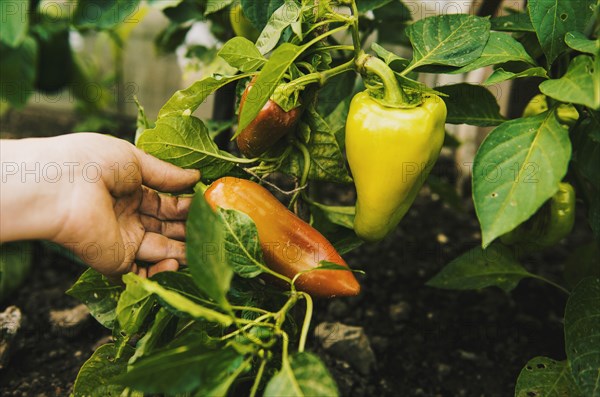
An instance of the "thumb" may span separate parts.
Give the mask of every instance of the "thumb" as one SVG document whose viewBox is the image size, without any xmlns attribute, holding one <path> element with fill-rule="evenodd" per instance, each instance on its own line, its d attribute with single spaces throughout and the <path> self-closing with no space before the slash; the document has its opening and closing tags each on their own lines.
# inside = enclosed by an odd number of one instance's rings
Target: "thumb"
<svg viewBox="0 0 600 397">
<path fill-rule="evenodd" d="M 142 184 L 159 191 L 166 192 L 177 192 L 193 186 L 200 180 L 200 171 L 193 169 L 183 169 L 174 165 L 158 159 L 135 147 L 137 157 L 140 164 L 142 179 Z"/>
</svg>

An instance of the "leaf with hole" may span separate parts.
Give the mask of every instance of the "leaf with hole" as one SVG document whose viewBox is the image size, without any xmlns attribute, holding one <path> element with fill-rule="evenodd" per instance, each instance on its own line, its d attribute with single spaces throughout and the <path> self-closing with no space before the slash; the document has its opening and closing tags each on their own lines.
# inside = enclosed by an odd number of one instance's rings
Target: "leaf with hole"
<svg viewBox="0 0 600 397">
<path fill-rule="evenodd" d="M 571 145 L 567 128 L 560 124 L 554 111 L 548 111 L 536 116 L 516 119 L 502 124 L 491 132 L 477 151 L 473 168 L 473 197 L 476 211 L 482 230 L 482 247 L 486 247 L 497 237 L 512 230 L 536 212 L 538 208 L 558 190 L 558 185 L 565 175 L 571 155 Z"/>
<path fill-rule="evenodd" d="M 600 56 L 592 57 L 585 55 L 580 55 L 572 60 L 565 75 L 558 79 L 548 80 L 540 84 L 539 88 L 542 93 L 557 100 L 568 103 L 580 104 L 596 110 L 600 110 Z"/>
<path fill-rule="evenodd" d="M 528 362 L 521 372 L 517 380 L 515 391 L 515 397 L 583 397 L 578 388 L 572 376 L 570 367 L 567 361 L 558 361 L 545 357 L 535 357 Z"/>
</svg>

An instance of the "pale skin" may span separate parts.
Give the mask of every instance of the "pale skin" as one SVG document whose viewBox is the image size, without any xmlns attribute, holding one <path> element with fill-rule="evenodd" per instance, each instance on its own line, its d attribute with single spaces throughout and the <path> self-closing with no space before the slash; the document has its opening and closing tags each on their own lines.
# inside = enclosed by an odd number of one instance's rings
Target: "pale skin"
<svg viewBox="0 0 600 397">
<path fill-rule="evenodd" d="M 158 192 L 178 193 L 194 187 L 201 175 L 198 170 L 185 170 L 150 156 L 126 141 L 96 133 L 77 133 L 57 137 L 14 140 L 0 140 L 1 185 L 0 194 L 0 242 L 41 239 L 52 241 L 67 247 L 93 268 L 114 280 L 124 273 L 133 272 L 143 277 L 149 277 L 161 271 L 175 271 L 185 262 L 185 223 L 192 197 L 179 197 Z M 147 266 L 137 265 L 141 261 L 151 264 Z"/>
</svg>

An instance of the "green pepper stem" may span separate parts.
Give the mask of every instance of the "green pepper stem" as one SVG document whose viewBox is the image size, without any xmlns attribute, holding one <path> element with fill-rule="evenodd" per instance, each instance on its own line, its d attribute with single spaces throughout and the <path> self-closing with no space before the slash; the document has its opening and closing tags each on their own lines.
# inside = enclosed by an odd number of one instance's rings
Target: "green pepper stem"
<svg viewBox="0 0 600 397">
<path fill-rule="evenodd" d="M 391 107 L 398 107 L 398 105 L 408 104 L 409 102 L 408 98 L 398 83 L 394 73 L 386 63 L 378 58 L 362 53 L 356 60 L 358 70 L 372 73 L 376 75 L 381 79 L 384 86 L 384 96 L 382 100 L 382 104 Z"/>
<path fill-rule="evenodd" d="M 312 299 L 308 293 L 300 292 L 306 301 L 306 311 L 302 327 L 300 340 L 299 341 L 298 351 L 303 352 L 305 348 L 308 333 L 312 317 L 313 309 L 313 303 Z"/>
<path fill-rule="evenodd" d="M 263 359 L 262 359 L 252 387 L 249 396 L 251 397 L 255 397 L 258 391 L 258 389 L 262 379 L 267 360 Z"/>
<path fill-rule="evenodd" d="M 570 291 L 565 288 L 562 286 L 542 276 L 536 274 L 532 274 L 531 277 L 547 283 L 555 287 L 563 292 L 568 295 L 570 295 Z"/>
<path fill-rule="evenodd" d="M 361 44 L 359 32 L 359 24 L 358 26 L 359 16 L 358 9 L 355 0 L 352 0 L 350 5 L 352 12 L 353 16 L 352 33 L 352 37 L 354 49 L 354 57 L 357 58 L 360 56 L 362 50 L 361 48 Z"/>
</svg>

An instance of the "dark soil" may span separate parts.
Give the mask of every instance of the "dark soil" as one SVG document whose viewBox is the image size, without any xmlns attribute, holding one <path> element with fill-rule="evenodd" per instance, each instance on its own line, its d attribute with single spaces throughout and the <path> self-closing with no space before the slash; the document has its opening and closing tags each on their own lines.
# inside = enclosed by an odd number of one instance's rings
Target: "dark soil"
<svg viewBox="0 0 600 397">
<path fill-rule="evenodd" d="M 314 326 L 324 321 L 335 321 L 364 327 L 376 357 L 376 365 L 369 376 L 361 375 L 346 363 L 327 354 L 311 339 L 309 347 L 322 356 L 332 372 L 343 396 L 469 396 L 504 397 L 513 395 L 515 381 L 522 367 L 532 356 L 543 355 L 558 359 L 564 358 L 562 323 L 565 295 L 555 288 L 534 280 L 524 280 L 510 295 L 492 287 L 475 293 L 440 290 L 424 286 L 425 282 L 451 260 L 480 242 L 477 222 L 472 211 L 459 212 L 446 206 L 433 195 L 426 194 L 419 198 L 395 234 L 379 244 L 362 247 L 347 256 L 351 266 L 365 269 L 366 275 L 360 276 L 363 292 L 357 298 L 315 302 Z M 65 396 L 69 394 L 79 368 L 99 344 L 105 343 L 109 332 L 92 320 L 78 333 L 72 335 L 51 329 L 49 310 L 73 307 L 80 303 L 64 293 L 83 271 L 82 267 L 40 246 L 34 262 L 34 270 L 26 284 L 3 305 L 14 304 L 22 310 L 24 318 L 23 328 L 9 367 L 0 373 L 0 396 Z M 569 253 L 564 244 L 524 263 L 529 269 L 559 281 L 563 262 Z M 587 235 L 585 224 L 581 222 L 570 238 L 580 243 Z"/>
</svg>

